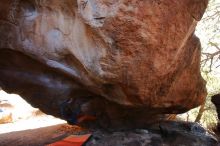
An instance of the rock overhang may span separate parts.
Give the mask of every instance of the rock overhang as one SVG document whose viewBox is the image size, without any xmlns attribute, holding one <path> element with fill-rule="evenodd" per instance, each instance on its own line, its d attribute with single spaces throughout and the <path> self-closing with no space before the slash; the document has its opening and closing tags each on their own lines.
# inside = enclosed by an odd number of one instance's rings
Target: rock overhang
<svg viewBox="0 0 220 146">
<path fill-rule="evenodd" d="M 155 117 L 150 122 L 165 118 L 164 114 L 181 113 L 202 104 L 206 95 L 205 83 L 200 74 L 200 56 L 201 52 L 199 39 L 193 35 L 197 22 L 201 17 L 207 4 L 207 0 L 199 1 L 184 1 L 178 0 L 168 1 L 164 0 L 156 1 L 132 1 L 125 0 L 117 1 L 113 0 L 109 1 L 102 0 L 78 1 L 67 0 L 63 1 L 54 0 L 40 1 L 5 0 L 1 2 L 2 6 L 0 18 L 0 51 L 1 59 L 0 63 L 1 85 L 6 91 L 14 92 L 20 94 L 31 103 L 49 114 L 64 118 L 60 112 L 60 105 L 69 99 L 74 99 L 75 103 L 70 103 L 71 108 L 81 108 L 85 113 L 97 116 L 99 121 L 110 121 L 116 125 L 127 120 L 139 123 L 133 125 L 143 125 L 147 123 L 143 121 L 150 117 Z"/>
</svg>

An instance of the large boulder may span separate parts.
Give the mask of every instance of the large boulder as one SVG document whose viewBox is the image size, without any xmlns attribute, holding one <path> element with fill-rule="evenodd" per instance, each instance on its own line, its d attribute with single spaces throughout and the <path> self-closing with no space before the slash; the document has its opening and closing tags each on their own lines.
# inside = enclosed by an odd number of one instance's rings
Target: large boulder
<svg viewBox="0 0 220 146">
<path fill-rule="evenodd" d="M 85 145 L 88 146 L 120 146 L 118 145 L 127 146 L 181 146 L 217 146 L 218 144 L 217 140 L 214 136 L 210 134 L 203 128 L 198 124 L 197 123 L 181 122 L 163 122 L 156 125 L 154 125 L 154 128 L 142 129 L 137 129 L 118 131 L 94 131 L 93 135 Z"/>
<path fill-rule="evenodd" d="M 197 23 L 201 18 L 205 10 L 208 0 L 117 0 L 11 0 L 1 0 L 0 6 L 0 85 L 5 91 L 19 94 L 34 106 L 45 112 L 69 120 L 66 113 L 78 110 L 88 115 L 96 116 L 98 123 L 104 126 L 142 126 L 155 121 L 166 118 L 166 114 L 175 114 L 184 112 L 202 104 L 206 95 L 205 83 L 200 74 L 200 57 L 201 51 L 199 39 L 193 34 Z"/>
</svg>

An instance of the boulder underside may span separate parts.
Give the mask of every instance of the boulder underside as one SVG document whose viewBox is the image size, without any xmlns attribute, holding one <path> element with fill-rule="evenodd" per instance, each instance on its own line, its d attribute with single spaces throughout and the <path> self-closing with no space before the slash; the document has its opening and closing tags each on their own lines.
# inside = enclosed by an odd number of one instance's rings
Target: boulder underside
<svg viewBox="0 0 220 146">
<path fill-rule="evenodd" d="M 1 0 L 0 7 L 0 86 L 9 93 L 17 93 L 34 106 L 39 108 L 46 113 L 71 121 L 73 114 L 87 115 L 94 118 L 81 123 L 90 126 L 99 126 L 107 128 L 114 127 L 143 127 L 147 125 L 167 118 L 167 114 L 179 114 L 202 104 L 206 95 L 205 83 L 200 74 L 200 59 L 201 51 L 199 39 L 194 34 L 196 24 L 201 18 L 207 5 L 207 0 L 144 0 L 61 0 Z"/>
</svg>

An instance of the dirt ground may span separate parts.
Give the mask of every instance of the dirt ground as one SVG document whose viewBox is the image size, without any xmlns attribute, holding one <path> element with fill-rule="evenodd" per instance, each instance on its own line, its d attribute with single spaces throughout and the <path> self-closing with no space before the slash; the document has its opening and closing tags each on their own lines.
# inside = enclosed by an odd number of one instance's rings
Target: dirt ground
<svg viewBox="0 0 220 146">
<path fill-rule="evenodd" d="M 51 143 L 58 141 L 64 138 L 81 130 L 81 129 L 75 126 L 70 126 L 66 124 L 58 124 L 60 125 L 51 126 L 42 128 L 26 130 L 0 134 L 0 146 L 44 146 Z"/>
<path fill-rule="evenodd" d="M 19 96 L 15 94 L 8 94 L 2 90 L 0 90 L 0 142 L 0 146 L 43 146 L 60 140 L 64 138 L 81 130 L 79 127 L 67 125 L 66 121 L 47 115 L 43 113 L 38 109 L 34 108 L 25 101 Z M 4 122 L 5 118 L 1 115 L 7 115 L 8 113 L 11 115 L 9 120 L 6 122 Z"/>
</svg>

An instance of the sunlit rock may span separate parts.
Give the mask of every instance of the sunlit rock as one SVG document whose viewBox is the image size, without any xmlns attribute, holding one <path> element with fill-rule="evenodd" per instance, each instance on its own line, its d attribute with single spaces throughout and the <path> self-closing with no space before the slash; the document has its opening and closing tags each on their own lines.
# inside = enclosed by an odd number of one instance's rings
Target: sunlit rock
<svg viewBox="0 0 220 146">
<path fill-rule="evenodd" d="M 1 0 L 0 6 L 0 85 L 5 91 L 19 94 L 30 103 L 45 112 L 66 119 L 76 118 L 73 114 L 87 115 L 96 118 L 86 120 L 86 123 L 94 123 L 106 127 L 115 127 L 119 126 L 138 127 L 166 118 L 166 114 L 182 113 L 203 103 L 206 94 L 205 83 L 200 74 L 200 57 L 201 51 L 199 39 L 194 34 L 195 27 L 205 10 L 208 0 L 156 0 L 152 1 L 134 0 L 31 0 Z"/>
</svg>

